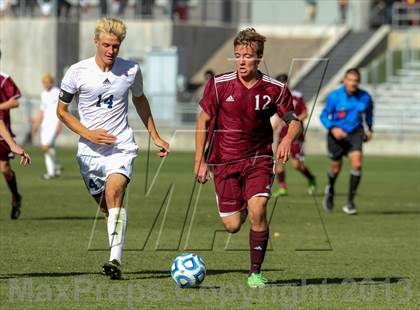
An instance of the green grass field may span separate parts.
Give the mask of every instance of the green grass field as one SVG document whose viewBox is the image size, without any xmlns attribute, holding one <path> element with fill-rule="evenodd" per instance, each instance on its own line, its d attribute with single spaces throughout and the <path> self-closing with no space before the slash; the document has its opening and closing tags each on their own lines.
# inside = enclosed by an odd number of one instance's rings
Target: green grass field
<svg viewBox="0 0 420 310">
<path fill-rule="evenodd" d="M 45 171 L 40 151 L 32 149 L 34 164 L 29 168 L 21 168 L 14 162 L 23 199 L 22 217 L 16 221 L 9 220 L 10 195 L 3 180 L 0 189 L 0 309 L 199 309 L 361 309 L 418 309 L 420 302 L 420 161 L 416 158 L 366 157 L 361 187 L 356 200 L 360 213 L 352 218 L 340 211 L 346 197 L 348 182 L 348 166 L 344 169 L 337 186 L 336 209 L 329 215 L 322 210 L 321 203 L 327 165 L 327 160 L 322 156 L 308 157 L 307 163 L 318 177 L 319 188 L 316 197 L 307 196 L 305 180 L 288 166 L 289 197 L 270 200 L 269 211 L 271 219 L 271 245 L 264 264 L 264 273 L 273 283 L 264 290 L 251 290 L 244 285 L 249 264 L 248 249 L 248 224 L 238 234 L 231 237 L 221 231 L 222 226 L 218 219 L 212 184 L 194 188 L 192 174 L 192 154 L 174 152 L 163 164 L 156 175 L 160 159 L 150 158 L 146 182 L 146 155 L 143 151 L 137 159 L 134 181 L 129 186 L 126 202 L 129 216 L 129 225 L 123 262 L 124 280 L 111 281 L 99 273 L 100 267 L 108 257 L 105 219 L 96 217 L 97 211 L 95 205 L 85 190 L 74 159 L 75 150 L 61 150 L 59 154 L 65 170 L 60 180 L 42 181 L 39 176 Z M 200 289 L 177 289 L 169 273 L 171 260 L 185 249 L 199 253 L 207 264 L 207 277 Z"/>
</svg>

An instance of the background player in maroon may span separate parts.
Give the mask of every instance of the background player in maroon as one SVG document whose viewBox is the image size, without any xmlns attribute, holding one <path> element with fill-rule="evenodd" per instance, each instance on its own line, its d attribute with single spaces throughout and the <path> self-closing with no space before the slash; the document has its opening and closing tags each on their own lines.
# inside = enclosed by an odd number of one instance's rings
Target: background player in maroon
<svg viewBox="0 0 420 310">
<path fill-rule="evenodd" d="M 312 195 L 316 190 L 316 181 L 314 175 L 312 174 L 304 163 L 304 140 L 305 138 L 303 133 L 292 143 L 291 152 L 291 165 L 297 170 L 308 180 L 308 193 Z M 273 194 L 274 197 L 287 195 L 287 190 L 285 166 L 280 162 L 276 162 L 276 175 L 279 183 L 279 187 Z M 299 120 L 303 122 L 307 117 L 307 112 L 306 105 L 303 99 L 303 95 L 299 92 L 294 90 L 292 93 L 294 109 Z M 273 130 L 275 130 L 280 126 L 282 126 L 279 133 L 279 143 L 287 135 L 288 127 L 281 118 L 273 125 Z M 288 75 L 283 73 L 277 76 L 276 80 L 286 84 L 288 79 Z"/>
<path fill-rule="evenodd" d="M 301 134 L 302 127 L 294 112 L 292 96 L 285 85 L 260 72 L 258 66 L 263 55 L 265 37 L 259 34 L 252 28 L 240 31 L 234 41 L 236 71 L 220 75 L 208 81 L 200 105 L 202 109 L 197 121 L 196 132 L 195 174 L 197 182 L 204 183 L 210 178 L 209 167 L 213 170 L 216 196 L 221 219 L 227 231 L 233 233 L 238 232 L 247 213 L 249 213 L 250 228 L 250 251 L 251 267 L 247 282 L 250 287 L 264 287 L 268 281 L 259 272 L 264 258 L 269 236 L 266 207 L 271 191 L 271 187 L 274 175 L 272 153 L 273 134 L 270 118 L 276 112 L 290 126 L 287 135 L 277 147 L 276 158 L 285 163 L 289 157 L 292 141 Z M 204 158 L 206 142 L 208 146 L 206 158 Z"/>
<path fill-rule="evenodd" d="M 12 201 L 11 218 L 16 219 L 20 216 L 21 196 L 18 191 L 15 173 L 11 168 L 9 160 L 14 157 L 13 152 L 21 156 L 21 164 L 25 165 L 31 161 L 27 153 L 20 147 L 14 143 L 13 138 L 14 136 L 11 127 L 10 109 L 18 107 L 18 102 L 17 100 L 21 95 L 20 91 L 10 76 L 4 73 L 0 72 L 0 128 L 0 169 L 4 176 L 12 195 Z"/>
</svg>

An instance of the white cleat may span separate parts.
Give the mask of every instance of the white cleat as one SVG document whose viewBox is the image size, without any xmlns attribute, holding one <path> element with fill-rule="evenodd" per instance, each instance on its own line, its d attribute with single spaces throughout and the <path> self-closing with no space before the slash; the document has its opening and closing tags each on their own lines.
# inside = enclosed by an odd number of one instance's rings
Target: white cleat
<svg viewBox="0 0 420 310">
<path fill-rule="evenodd" d="M 349 202 L 341 209 L 345 212 L 345 213 L 349 215 L 353 215 L 357 214 L 357 210 L 354 204 L 355 203 Z"/>
</svg>

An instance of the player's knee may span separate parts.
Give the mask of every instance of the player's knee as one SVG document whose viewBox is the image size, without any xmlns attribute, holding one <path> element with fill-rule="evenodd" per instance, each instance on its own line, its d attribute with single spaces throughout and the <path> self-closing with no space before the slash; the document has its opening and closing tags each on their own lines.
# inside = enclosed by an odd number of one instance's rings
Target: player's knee
<svg viewBox="0 0 420 310">
<path fill-rule="evenodd" d="M 225 226 L 225 230 L 228 232 L 233 234 L 239 232 L 241 227 L 241 223 L 225 223 L 224 226 Z"/>
<path fill-rule="evenodd" d="M 5 161 L 7 162 L 1 162 L 0 165 L 0 170 L 3 174 L 7 176 L 9 174 L 12 172 L 10 167 L 9 162 Z"/>
<path fill-rule="evenodd" d="M 342 165 L 340 164 L 342 163 L 335 163 L 333 162 L 330 167 L 330 172 L 334 174 L 338 174 L 341 170 Z"/>
<path fill-rule="evenodd" d="M 121 190 L 115 187 L 107 187 L 105 193 L 107 199 L 115 199 L 115 198 L 120 196 L 121 194 Z"/>
<path fill-rule="evenodd" d="M 302 163 L 299 161 L 294 159 L 294 160 L 291 161 L 292 167 L 295 169 L 301 169 L 302 167 Z"/>
<path fill-rule="evenodd" d="M 44 153 L 48 151 L 49 150 L 49 146 L 47 145 L 42 145 L 41 148 Z"/>
<path fill-rule="evenodd" d="M 267 223 L 265 208 L 264 206 L 263 208 L 249 212 L 249 219 L 251 226 L 256 225 L 261 225 L 265 223 Z"/>
</svg>

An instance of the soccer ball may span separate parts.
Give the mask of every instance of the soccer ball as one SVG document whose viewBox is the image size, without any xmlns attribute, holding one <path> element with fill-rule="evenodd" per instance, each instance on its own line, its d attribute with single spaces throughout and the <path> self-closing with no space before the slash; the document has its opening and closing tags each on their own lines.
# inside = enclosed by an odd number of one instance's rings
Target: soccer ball
<svg viewBox="0 0 420 310">
<path fill-rule="evenodd" d="M 200 285 L 203 281 L 205 277 L 206 273 L 206 269 L 205 264 L 202 259 L 198 255 L 191 253 L 183 253 L 172 261 L 171 272 L 171 276 L 180 287 L 195 287 Z"/>
</svg>

